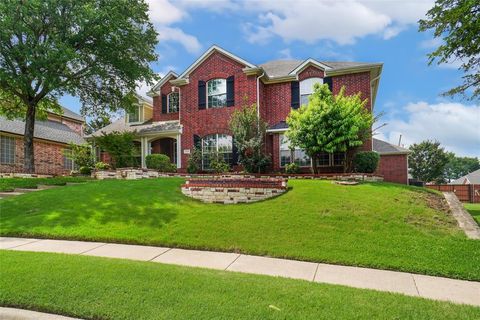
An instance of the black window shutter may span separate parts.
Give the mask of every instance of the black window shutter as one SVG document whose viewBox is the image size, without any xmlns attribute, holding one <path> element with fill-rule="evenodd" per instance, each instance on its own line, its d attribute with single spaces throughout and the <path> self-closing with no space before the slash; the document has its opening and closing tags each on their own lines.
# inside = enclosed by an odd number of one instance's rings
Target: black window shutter
<svg viewBox="0 0 480 320">
<path fill-rule="evenodd" d="M 332 78 L 330 77 L 325 77 L 323 80 L 324 84 L 327 84 L 330 91 L 333 92 L 332 87 L 333 89 Z"/>
<path fill-rule="evenodd" d="M 200 136 L 196 135 L 193 135 L 194 148 L 197 148 L 201 150 L 201 140 Z"/>
<path fill-rule="evenodd" d="M 235 142 L 235 137 L 233 137 L 232 146 L 232 161 L 231 165 L 237 165 L 238 163 L 238 150 L 237 146 Z"/>
<path fill-rule="evenodd" d="M 204 81 L 198 81 L 198 108 L 201 109 L 205 109 L 206 107 L 206 82 Z"/>
<path fill-rule="evenodd" d="M 300 105 L 300 89 L 299 82 L 297 81 L 292 81 L 291 84 L 291 108 L 294 109 L 298 109 Z"/>
<path fill-rule="evenodd" d="M 161 98 L 162 108 L 162 113 L 165 114 L 167 113 L 167 96 L 163 94 L 162 94 Z"/>
<path fill-rule="evenodd" d="M 227 107 L 229 107 L 234 106 L 235 102 L 234 91 L 234 76 L 231 76 L 226 79 L 226 99 Z"/>
</svg>

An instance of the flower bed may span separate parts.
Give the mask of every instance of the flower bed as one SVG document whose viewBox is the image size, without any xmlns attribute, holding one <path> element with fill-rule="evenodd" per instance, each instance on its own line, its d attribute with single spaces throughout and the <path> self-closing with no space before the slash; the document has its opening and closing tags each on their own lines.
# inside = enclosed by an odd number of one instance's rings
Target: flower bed
<svg viewBox="0 0 480 320">
<path fill-rule="evenodd" d="M 238 178 L 219 177 L 221 178 L 197 179 L 189 179 L 182 186 L 182 193 L 190 197 L 209 203 L 221 203 L 226 204 L 255 202 L 277 196 L 287 191 L 287 179 L 271 178 Z"/>
</svg>

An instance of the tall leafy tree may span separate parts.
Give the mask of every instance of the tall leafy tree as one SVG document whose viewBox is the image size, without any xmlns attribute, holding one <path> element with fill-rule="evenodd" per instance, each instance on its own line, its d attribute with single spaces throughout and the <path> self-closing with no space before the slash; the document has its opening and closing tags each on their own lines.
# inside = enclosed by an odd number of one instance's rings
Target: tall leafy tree
<svg viewBox="0 0 480 320">
<path fill-rule="evenodd" d="M 451 152 L 447 152 L 448 161 L 445 167 L 444 176 L 447 181 L 455 180 L 467 174 L 476 170 L 480 169 L 480 162 L 478 158 L 474 157 L 459 157 Z"/>
<path fill-rule="evenodd" d="M 288 117 L 287 121 L 289 128 L 287 135 L 292 145 L 300 147 L 312 158 L 313 172 L 318 174 L 317 165 L 317 160 L 320 153 L 325 152 L 329 153 L 342 152 L 346 152 L 361 146 L 367 138 L 371 137 L 371 127 L 374 121 L 374 117 L 365 107 L 367 100 L 362 100 L 359 94 L 348 96 L 345 95 L 345 90 L 343 87 L 337 95 L 333 95 L 326 84 L 316 84 L 314 88 L 314 92 L 310 97 L 308 105 L 304 106 L 297 110 L 293 110 Z"/>
<path fill-rule="evenodd" d="M 267 125 L 262 119 L 258 117 L 256 104 L 252 104 L 250 107 L 246 105 L 232 114 L 229 125 L 234 137 L 234 142 L 237 148 L 239 156 L 239 163 L 241 163 L 247 172 L 254 172 L 259 173 L 265 170 L 270 163 L 270 157 L 265 154 L 264 149 L 264 144 Z"/>
<path fill-rule="evenodd" d="M 448 158 L 447 154 L 438 141 L 433 141 L 427 140 L 419 143 L 411 145 L 409 149 L 411 150 L 408 160 L 410 171 L 413 178 L 426 182 L 435 182 L 439 183 L 444 182 L 444 171 L 448 162 Z"/>
<path fill-rule="evenodd" d="M 25 122 L 24 143 L 24 168 L 26 172 L 34 172 L 34 159 L 33 136 L 36 117 L 49 111 L 60 112 L 56 99 L 65 93 L 79 97 L 83 105 L 83 113 L 93 115 L 104 110 L 116 111 L 124 107 L 125 95 L 135 89 L 137 81 L 153 82 L 154 74 L 148 64 L 156 59 L 154 48 L 157 42 L 157 35 L 148 16 L 148 5 L 142 0 L 1 0 L 0 5 L 0 113 L 9 117 L 23 118 Z"/>
<path fill-rule="evenodd" d="M 424 31 L 432 29 L 436 38 L 440 38 L 444 41 L 437 49 L 429 54 L 429 65 L 435 61 L 439 64 L 444 63 L 450 63 L 458 60 L 461 64 L 459 68 L 464 71 L 463 82 L 462 84 L 447 91 L 443 95 L 451 95 L 462 94 L 468 97 L 471 89 L 471 99 L 480 98 L 480 2 L 477 0 L 437 0 L 433 8 L 427 12 L 427 18 L 419 21 L 419 30 Z"/>
</svg>

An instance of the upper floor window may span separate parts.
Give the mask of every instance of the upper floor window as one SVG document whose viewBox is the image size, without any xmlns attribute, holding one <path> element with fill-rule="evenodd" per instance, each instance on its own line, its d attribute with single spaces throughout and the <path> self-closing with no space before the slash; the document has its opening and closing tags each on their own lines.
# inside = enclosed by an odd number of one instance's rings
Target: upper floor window
<svg viewBox="0 0 480 320">
<path fill-rule="evenodd" d="M 280 166 L 283 167 L 288 164 L 294 162 L 298 165 L 302 167 L 306 167 L 310 166 L 311 161 L 309 156 L 305 152 L 305 151 L 299 148 L 291 148 L 290 143 L 288 139 L 285 135 L 280 135 Z"/>
<path fill-rule="evenodd" d="M 175 113 L 179 111 L 179 93 L 177 92 L 173 92 L 168 95 L 167 103 L 168 107 L 168 113 Z"/>
<path fill-rule="evenodd" d="M 233 141 L 232 136 L 224 134 L 214 134 L 206 136 L 202 139 L 202 166 L 203 170 L 210 170 L 211 168 L 210 164 L 213 156 L 217 156 L 222 157 L 225 162 L 229 164 L 233 162 Z"/>
<path fill-rule="evenodd" d="M 227 105 L 227 92 L 226 79 L 213 79 L 207 82 L 207 108 L 216 108 L 223 107 Z"/>
<path fill-rule="evenodd" d="M 3 164 L 14 164 L 15 162 L 15 138 L 7 136 L 0 136 L 0 163 Z"/>
<path fill-rule="evenodd" d="M 137 106 L 129 112 L 128 113 L 128 122 L 131 123 L 139 122 L 140 120 L 140 108 L 141 107 Z"/>
<path fill-rule="evenodd" d="M 309 96 L 314 92 L 314 85 L 317 83 L 323 84 L 323 79 L 321 78 L 309 78 L 300 82 L 300 105 L 304 105 L 308 104 L 309 100 Z"/>
</svg>

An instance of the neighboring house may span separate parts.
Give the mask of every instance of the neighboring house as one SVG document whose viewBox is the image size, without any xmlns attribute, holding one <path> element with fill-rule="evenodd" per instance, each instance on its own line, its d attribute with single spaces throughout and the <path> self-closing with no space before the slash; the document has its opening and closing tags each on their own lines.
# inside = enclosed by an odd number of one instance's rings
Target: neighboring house
<svg viewBox="0 0 480 320">
<path fill-rule="evenodd" d="M 478 169 L 468 174 L 450 182 L 449 184 L 471 184 L 480 185 L 480 169 Z"/>
<path fill-rule="evenodd" d="M 69 143 L 81 144 L 86 142 L 83 138 L 84 119 L 79 115 L 64 107 L 62 115 L 49 113 L 46 120 L 38 120 L 35 122 L 34 139 L 35 174 L 69 174 L 74 167 L 73 161 L 64 155 L 69 151 Z M 19 172 L 23 172 L 24 158 L 24 143 L 23 139 L 25 127 L 25 123 L 20 120 L 8 120 L 0 116 L 0 172 L 4 173 Z"/>
<path fill-rule="evenodd" d="M 288 141 L 284 133 L 289 129 L 285 121 L 291 109 L 296 109 L 307 102 L 315 83 L 326 83 L 335 95 L 344 85 L 347 95 L 361 93 L 368 101 L 365 107 L 372 112 L 379 84 L 382 67 L 382 63 L 338 62 L 321 62 L 313 59 L 273 61 L 258 65 L 253 64 L 217 46 L 212 46 L 180 75 L 170 70 L 147 94 L 154 99 L 152 104 L 139 96 L 138 110 L 93 134 L 93 136 L 106 132 L 127 130 L 137 132 L 141 164 L 145 167 L 145 156 L 151 153 L 162 153 L 168 155 L 180 172 L 184 172 L 189 158 L 195 147 L 202 150 L 202 168 L 207 172 L 210 168 L 209 160 L 211 152 L 219 152 L 236 169 L 237 155 L 229 127 L 229 121 L 233 112 L 245 105 L 256 103 L 259 114 L 269 125 L 266 141 L 266 151 L 272 155 L 272 171 L 277 172 L 284 170 L 285 165 L 293 161 L 299 164 L 305 172 L 310 168 L 310 159 L 301 149 L 296 149 L 292 160 Z M 379 140 L 368 139 L 360 150 L 373 150 L 378 144 L 382 158 L 378 174 L 385 174 L 386 180 L 407 183 L 407 154 L 405 150 L 383 142 L 374 143 Z M 343 172 L 345 153 L 329 154 L 325 153 L 319 161 L 320 172 Z"/>
</svg>

